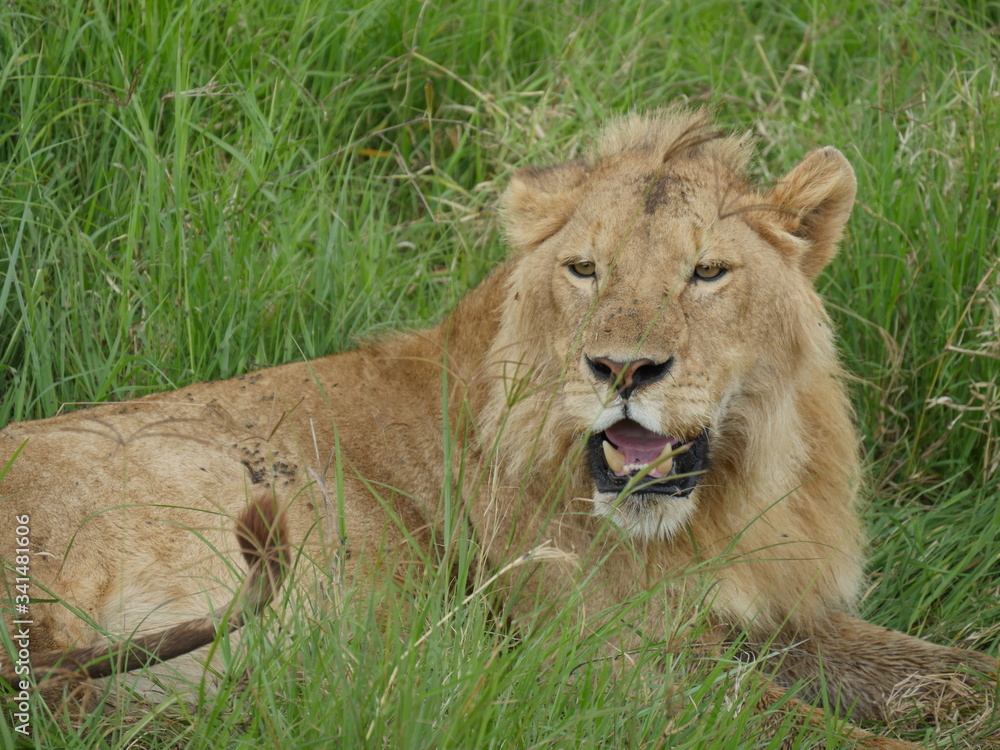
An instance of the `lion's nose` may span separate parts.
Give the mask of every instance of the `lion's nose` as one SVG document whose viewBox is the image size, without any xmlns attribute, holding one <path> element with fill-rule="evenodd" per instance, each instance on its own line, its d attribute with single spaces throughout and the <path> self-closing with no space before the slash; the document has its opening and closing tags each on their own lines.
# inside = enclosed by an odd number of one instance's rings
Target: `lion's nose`
<svg viewBox="0 0 1000 750">
<path fill-rule="evenodd" d="M 604 357 L 589 358 L 585 357 L 592 374 L 601 382 L 606 382 L 616 390 L 622 398 L 627 400 L 636 388 L 653 383 L 664 377 L 671 367 L 674 361 L 673 356 L 659 363 L 647 358 L 633 360 L 628 362 L 620 362 Z"/>
</svg>

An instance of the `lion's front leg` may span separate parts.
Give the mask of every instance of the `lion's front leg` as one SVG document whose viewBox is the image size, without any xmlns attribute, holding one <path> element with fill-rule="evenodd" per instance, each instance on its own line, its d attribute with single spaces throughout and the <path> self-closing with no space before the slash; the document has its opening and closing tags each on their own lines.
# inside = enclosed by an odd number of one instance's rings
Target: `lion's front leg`
<svg viewBox="0 0 1000 750">
<path fill-rule="evenodd" d="M 807 696 L 814 699 L 825 695 L 828 704 L 856 720 L 896 721 L 909 718 L 920 723 L 947 724 L 978 719 L 989 720 L 997 684 L 997 660 L 984 654 L 941 646 L 837 612 L 826 627 L 809 635 L 794 634 L 786 639 L 787 652 L 782 656 L 776 677 L 784 685 L 803 682 Z"/>
</svg>

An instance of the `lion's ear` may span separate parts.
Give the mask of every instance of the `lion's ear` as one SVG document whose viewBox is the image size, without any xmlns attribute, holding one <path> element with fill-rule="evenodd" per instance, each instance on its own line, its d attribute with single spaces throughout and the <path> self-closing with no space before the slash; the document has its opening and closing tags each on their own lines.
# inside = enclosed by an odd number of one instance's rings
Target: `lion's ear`
<svg viewBox="0 0 1000 750">
<path fill-rule="evenodd" d="M 777 230 L 776 240 L 779 248 L 792 254 L 807 277 L 814 278 L 836 254 L 838 242 L 852 210 L 857 184 L 853 169 L 841 152 L 831 146 L 812 151 L 783 179 L 765 194 L 764 202 L 778 209 L 769 213 L 767 221 L 771 228 Z"/>
<path fill-rule="evenodd" d="M 507 236 L 511 246 L 519 250 L 535 247 L 561 229 L 569 219 L 576 205 L 581 187 L 590 171 L 590 166 L 583 162 L 575 161 L 547 168 L 522 168 L 515 172 L 501 202 Z"/>
</svg>

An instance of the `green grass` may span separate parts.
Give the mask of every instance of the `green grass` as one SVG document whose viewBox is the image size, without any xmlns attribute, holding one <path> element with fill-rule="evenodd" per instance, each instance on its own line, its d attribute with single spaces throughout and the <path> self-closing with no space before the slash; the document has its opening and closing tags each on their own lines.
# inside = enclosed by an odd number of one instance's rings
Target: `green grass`
<svg viewBox="0 0 1000 750">
<path fill-rule="evenodd" d="M 505 253 L 493 209 L 513 168 L 576 156 L 608 115 L 685 99 L 711 104 L 725 125 L 759 134 L 759 179 L 776 179 L 811 147 L 829 144 L 844 150 L 859 175 L 859 201 L 841 255 L 819 281 L 839 328 L 870 468 L 871 587 L 863 613 L 881 624 L 995 653 L 1000 645 L 1000 80 L 1000 5 L 996 2 L 555 2 L 375 2 L 341 9 L 328 2 L 268 0 L 88 3 L 11 1 L 0 12 L 0 424 L 49 415 L 74 404 L 121 399 L 341 349 L 375 333 L 434 322 Z M 195 706 L 170 703 L 147 714 L 93 714 L 71 730 L 39 714 L 32 742 L 37 747 L 358 747 L 753 746 L 761 718 L 736 711 L 724 686 L 731 666 L 682 653 L 664 667 L 658 684 L 617 680 L 590 662 L 600 635 L 580 641 L 562 632 L 516 648 L 491 620 L 486 603 L 477 599 L 437 626 L 456 604 L 445 581 L 431 581 L 408 626 L 374 624 L 363 602 L 338 620 L 304 615 L 280 633 L 271 621 L 249 627 L 250 650 L 232 656 L 234 675 L 249 669 L 246 686 L 230 680 Z"/>
</svg>

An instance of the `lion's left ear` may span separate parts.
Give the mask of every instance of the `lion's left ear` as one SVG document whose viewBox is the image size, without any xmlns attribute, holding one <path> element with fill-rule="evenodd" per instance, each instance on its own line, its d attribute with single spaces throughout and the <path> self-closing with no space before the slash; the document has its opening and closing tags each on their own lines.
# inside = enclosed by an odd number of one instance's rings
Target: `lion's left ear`
<svg viewBox="0 0 1000 750">
<path fill-rule="evenodd" d="M 764 202 L 775 207 L 774 212 L 768 212 L 767 223 L 772 230 L 778 230 L 772 236 L 779 248 L 791 254 L 807 277 L 814 278 L 836 254 L 838 242 L 852 210 L 857 184 L 853 169 L 841 152 L 831 146 L 812 151 L 783 179 L 763 196 Z"/>
</svg>

